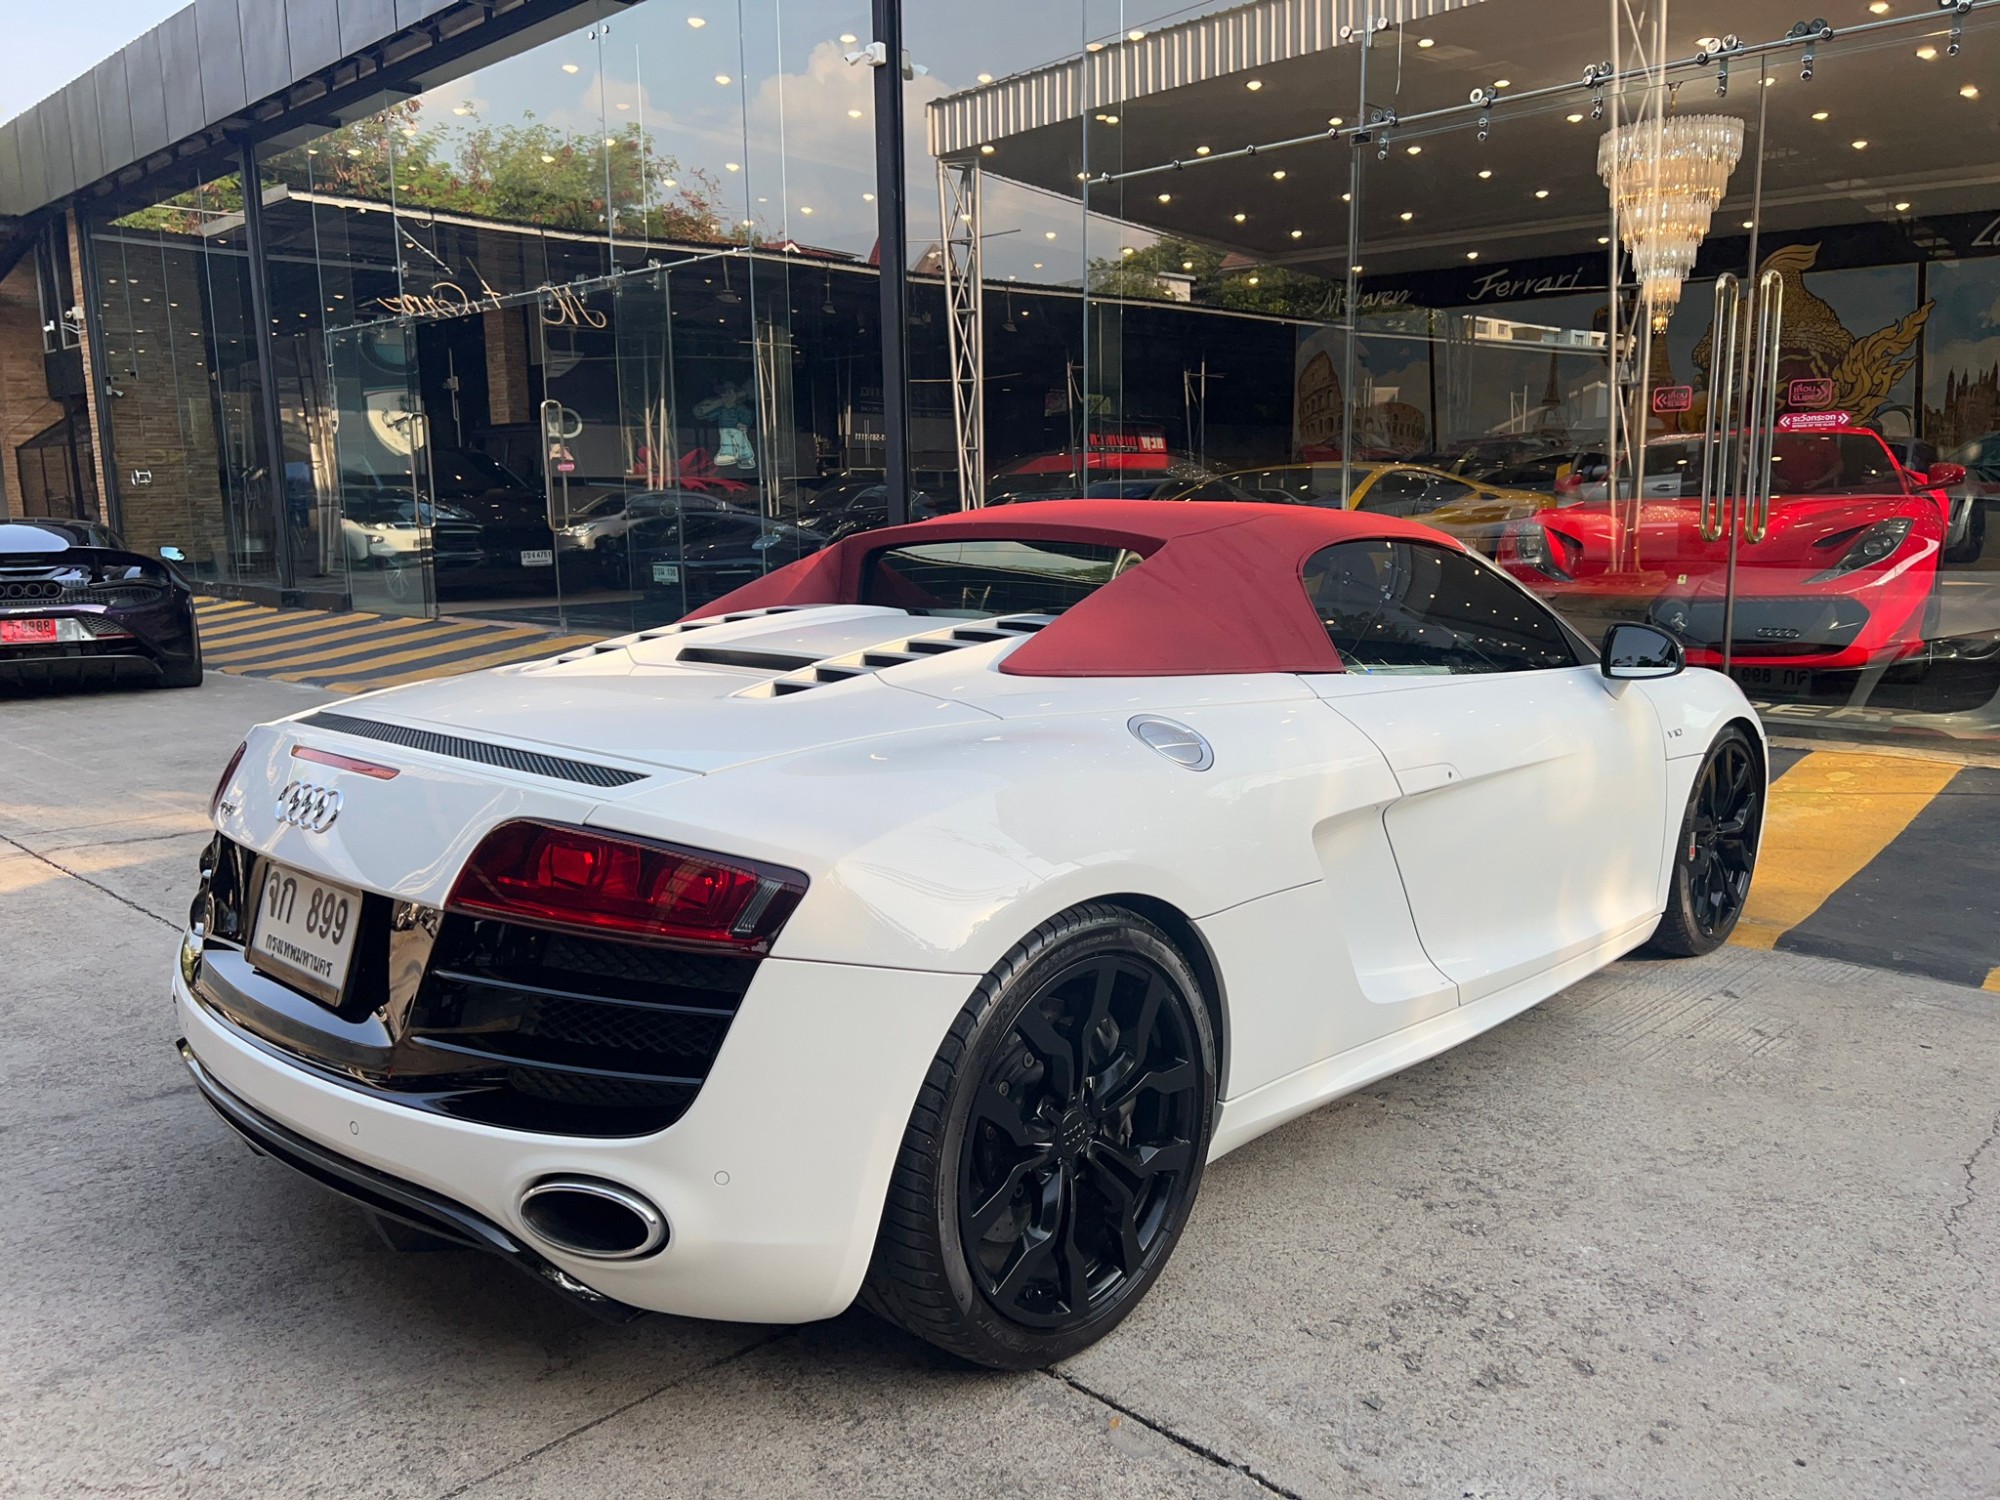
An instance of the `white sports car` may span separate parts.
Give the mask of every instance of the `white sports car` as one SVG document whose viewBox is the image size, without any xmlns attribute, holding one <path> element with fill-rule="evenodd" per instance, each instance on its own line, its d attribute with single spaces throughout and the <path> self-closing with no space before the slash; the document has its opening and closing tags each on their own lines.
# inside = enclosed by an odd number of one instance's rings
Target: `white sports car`
<svg viewBox="0 0 2000 1500">
<path fill-rule="evenodd" d="M 1731 931 L 1748 891 L 1763 811 L 1766 751 L 1754 713 L 1729 679 L 1683 668 L 1676 643 L 1649 625 L 1614 625 L 1602 657 L 1518 584 L 1434 530 L 1370 514 L 1260 505 L 1057 502 L 977 512 L 851 537 L 680 622 L 537 663 L 382 692 L 257 728 L 225 771 L 174 989 L 183 1056 L 208 1101 L 258 1148 L 366 1204 L 391 1239 L 491 1249 L 597 1311 L 804 1322 L 863 1303 L 967 1360 L 1019 1368 L 1061 1359 L 1112 1329 L 1159 1275 L 1192 1208 L 1204 1165 L 1268 1129 L 1501 1022 L 1644 943 L 1675 955 L 1709 951 Z"/>
</svg>

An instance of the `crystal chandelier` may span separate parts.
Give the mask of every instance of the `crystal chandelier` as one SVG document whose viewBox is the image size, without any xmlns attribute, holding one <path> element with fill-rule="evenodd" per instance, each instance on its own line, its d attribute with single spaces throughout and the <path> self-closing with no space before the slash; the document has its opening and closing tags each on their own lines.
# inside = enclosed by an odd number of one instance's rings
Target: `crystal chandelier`
<svg viewBox="0 0 2000 1500">
<path fill-rule="evenodd" d="M 1744 146 L 1743 121 L 1726 115 L 1670 115 L 1658 120 L 1641 120 L 1608 132 L 1601 140 L 1597 171 L 1614 196 L 1620 239 L 1632 257 L 1642 300 L 1655 331 L 1663 331 L 1680 299 L 1681 289 Z"/>
</svg>

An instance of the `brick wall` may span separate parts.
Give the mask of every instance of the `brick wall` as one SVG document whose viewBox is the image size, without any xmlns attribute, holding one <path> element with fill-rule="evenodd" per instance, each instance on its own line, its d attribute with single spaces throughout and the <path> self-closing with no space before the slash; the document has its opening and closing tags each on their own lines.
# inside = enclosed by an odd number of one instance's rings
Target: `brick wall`
<svg viewBox="0 0 2000 1500">
<path fill-rule="evenodd" d="M 16 453 L 21 443 L 62 418 L 63 406 L 49 397 L 34 258 L 31 254 L 0 282 L 0 464 L 4 464 L 4 482 L 0 482 L 0 492 L 6 496 L 6 513 L 21 513 L 20 472 Z"/>
</svg>

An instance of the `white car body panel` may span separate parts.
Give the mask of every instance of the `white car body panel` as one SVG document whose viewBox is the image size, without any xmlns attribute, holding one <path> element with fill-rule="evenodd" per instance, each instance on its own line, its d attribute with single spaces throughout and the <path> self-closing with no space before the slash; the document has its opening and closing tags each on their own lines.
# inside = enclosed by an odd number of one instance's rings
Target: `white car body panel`
<svg viewBox="0 0 2000 1500">
<path fill-rule="evenodd" d="M 546 1173 L 600 1174 L 647 1193 L 673 1225 L 667 1249 L 627 1265 L 545 1255 L 579 1280 L 633 1306 L 707 1317 L 786 1321 L 831 1316 L 851 1302 L 869 1263 L 888 1177 L 925 1070 L 974 985 L 1035 925 L 1080 903 L 1117 895 L 1159 902 L 1185 918 L 1217 977 L 1225 1075 L 1212 1159 L 1294 1116 L 1499 1023 L 1646 940 L 1664 903 L 1676 829 L 1702 754 L 1726 721 L 1756 722 L 1736 686 L 1713 672 L 1612 685 L 1591 668 L 1490 677 L 1250 674 L 1175 678 L 1042 678 L 1000 672 L 1017 639 L 969 646 L 775 697 L 754 664 L 677 661 L 682 648 L 834 657 L 962 623 L 861 606 L 832 606 L 643 634 L 540 663 L 344 700 L 336 712 L 642 771 L 645 779 L 609 789 L 571 784 L 286 721 L 258 729 L 221 795 L 220 832 L 247 849 L 401 900 L 441 907 L 470 851 L 496 824 L 524 817 L 592 827 L 782 864 L 805 873 L 810 887 L 751 982 L 695 1103 L 665 1131 L 631 1138 L 546 1137 L 439 1116 L 309 1073 L 215 1017 L 175 979 L 180 1024 L 200 1063 L 245 1103 L 332 1150 L 450 1197 L 531 1240 L 514 1203 L 523 1186 Z M 1127 730 L 1136 712 L 1178 719 L 1208 739 L 1215 764 L 1195 773 L 1154 753 Z M 276 794 L 295 775 L 342 791 L 346 804 L 332 828 L 309 834 L 275 817 Z M 301 744 L 398 768 L 387 782 L 292 757 Z"/>
</svg>

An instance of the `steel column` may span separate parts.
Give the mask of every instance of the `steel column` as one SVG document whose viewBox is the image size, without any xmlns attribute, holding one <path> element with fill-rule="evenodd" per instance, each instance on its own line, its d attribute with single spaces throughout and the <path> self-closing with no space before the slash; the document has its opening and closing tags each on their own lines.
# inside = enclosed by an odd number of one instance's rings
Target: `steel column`
<svg viewBox="0 0 2000 1500">
<path fill-rule="evenodd" d="M 908 422 L 909 410 L 907 340 L 908 315 L 905 145 L 903 83 L 903 38 L 900 0 L 871 0 L 875 44 L 882 51 L 874 69 L 878 242 L 885 470 L 886 521 L 893 526 L 908 521 Z"/>
<path fill-rule="evenodd" d="M 942 261 L 947 307 L 947 335 L 953 399 L 960 509 L 982 508 L 984 501 L 984 407 L 982 213 L 983 175 L 977 159 L 966 161 L 938 161 Z"/>
</svg>

